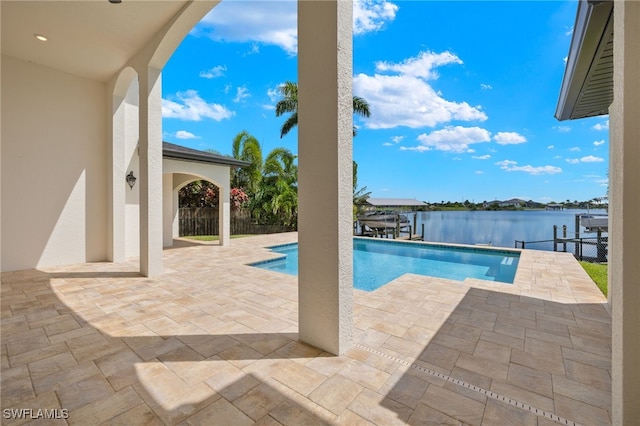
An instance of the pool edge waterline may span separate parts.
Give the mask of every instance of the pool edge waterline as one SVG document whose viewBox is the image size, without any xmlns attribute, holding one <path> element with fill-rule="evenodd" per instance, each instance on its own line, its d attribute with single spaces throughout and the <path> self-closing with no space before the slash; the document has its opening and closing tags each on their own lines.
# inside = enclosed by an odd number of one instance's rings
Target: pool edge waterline
<svg viewBox="0 0 640 426">
<path fill-rule="evenodd" d="M 467 279 L 476 279 L 490 283 L 512 285 L 515 281 L 522 250 L 502 247 L 493 247 L 413 241 L 403 241 L 362 237 L 354 237 L 354 288 L 366 291 L 373 291 L 406 274 L 412 274 L 463 282 Z M 298 276 L 297 254 L 298 242 L 263 247 L 282 256 L 246 264 L 245 265 L 293 276 Z M 374 272 L 378 266 L 378 273 Z M 379 268 L 382 263 L 385 267 Z"/>
</svg>

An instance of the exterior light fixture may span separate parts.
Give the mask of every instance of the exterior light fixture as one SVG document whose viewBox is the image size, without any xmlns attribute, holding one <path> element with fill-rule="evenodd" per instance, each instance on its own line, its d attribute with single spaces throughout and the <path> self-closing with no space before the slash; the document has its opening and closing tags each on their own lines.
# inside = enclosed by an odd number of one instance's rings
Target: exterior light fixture
<svg viewBox="0 0 640 426">
<path fill-rule="evenodd" d="M 109 2 L 113 4 L 117 4 L 121 3 L 121 0 L 108 0 Z"/>
<path fill-rule="evenodd" d="M 126 177 L 126 181 L 130 187 L 132 190 L 134 186 L 137 179 L 134 175 L 133 172 L 134 171 L 130 171 L 128 175 Z"/>
<path fill-rule="evenodd" d="M 44 42 L 48 41 L 48 38 L 45 36 L 41 34 L 34 34 L 34 37 L 38 40 Z"/>
</svg>

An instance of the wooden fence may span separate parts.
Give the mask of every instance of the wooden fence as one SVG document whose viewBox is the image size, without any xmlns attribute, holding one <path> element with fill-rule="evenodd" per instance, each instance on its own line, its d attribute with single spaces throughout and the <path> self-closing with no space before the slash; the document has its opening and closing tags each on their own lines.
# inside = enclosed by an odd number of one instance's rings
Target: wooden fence
<svg viewBox="0 0 640 426">
<path fill-rule="evenodd" d="M 217 208 L 179 208 L 179 236 L 187 236 L 218 235 L 219 216 Z M 294 226 L 263 224 L 254 223 L 248 210 L 241 210 L 231 211 L 230 223 L 231 227 L 230 231 L 232 235 L 243 234 L 266 234 L 295 231 L 298 229 Z"/>
</svg>

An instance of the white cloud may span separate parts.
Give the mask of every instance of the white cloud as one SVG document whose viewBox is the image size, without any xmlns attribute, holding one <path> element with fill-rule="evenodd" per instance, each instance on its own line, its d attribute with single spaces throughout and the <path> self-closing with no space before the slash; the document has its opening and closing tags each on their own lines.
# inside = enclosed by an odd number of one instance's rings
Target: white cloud
<svg viewBox="0 0 640 426">
<path fill-rule="evenodd" d="M 475 171 L 475 174 L 484 174 L 484 171 L 478 170 L 479 171 Z"/>
<path fill-rule="evenodd" d="M 406 59 L 400 63 L 391 63 L 384 61 L 376 62 L 376 70 L 381 72 L 390 71 L 406 76 L 422 78 L 426 80 L 436 80 L 439 76 L 435 71 L 436 67 L 453 63 L 456 64 L 463 64 L 463 62 L 455 55 L 447 51 L 438 54 L 427 51 L 423 51 L 418 56 Z"/>
<path fill-rule="evenodd" d="M 197 91 L 193 90 L 188 90 L 184 92 L 178 92 L 175 96 L 175 100 L 167 99 L 162 99 L 162 116 L 165 118 L 175 118 L 187 121 L 201 121 L 204 117 L 218 121 L 232 117 L 235 113 L 222 105 L 213 103 L 208 103 L 199 96 Z"/>
<path fill-rule="evenodd" d="M 578 147 L 573 147 L 568 151 L 575 152 L 579 152 L 582 150 Z"/>
<path fill-rule="evenodd" d="M 550 150 L 555 148 L 555 146 L 554 145 L 550 145 L 546 148 L 549 149 L 550 149 Z"/>
<path fill-rule="evenodd" d="M 258 44 L 256 43 L 252 43 L 251 48 L 241 56 L 246 57 L 251 55 L 254 55 L 260 53 L 260 48 Z"/>
<path fill-rule="evenodd" d="M 251 96 L 247 88 L 243 86 L 244 87 L 237 87 L 236 95 L 232 102 L 234 102 L 238 103 L 243 101 L 247 98 Z"/>
<path fill-rule="evenodd" d="M 565 133 L 571 131 L 571 127 L 569 126 L 553 126 L 553 129 L 557 130 L 558 132 Z"/>
<path fill-rule="evenodd" d="M 398 10 L 398 6 L 385 0 L 355 0 L 353 3 L 353 31 L 354 35 L 358 35 L 373 31 L 378 31 L 388 22 L 393 21 Z"/>
<path fill-rule="evenodd" d="M 457 126 L 455 127 L 449 127 L 431 132 L 429 135 L 425 133 L 418 136 L 419 145 L 414 147 L 401 147 L 400 150 L 428 151 L 433 149 L 438 150 L 458 153 L 469 152 L 473 152 L 468 145 L 490 141 L 490 133 L 485 129 L 477 127 L 466 128 L 466 127 Z"/>
<path fill-rule="evenodd" d="M 204 17 L 192 32 L 197 35 L 204 35 L 216 41 L 223 42 L 251 42 L 255 43 L 246 55 L 259 53 L 259 44 L 274 45 L 281 48 L 291 55 L 297 54 L 297 2 L 292 0 L 284 1 L 258 1 L 226 0 L 221 2 Z M 355 0 L 353 4 L 353 30 L 355 35 L 360 35 L 372 31 L 379 31 L 387 22 L 394 21 L 398 6 L 386 0 Z"/>
<path fill-rule="evenodd" d="M 567 162 L 571 164 L 584 163 L 603 162 L 604 160 L 603 158 L 597 157 L 591 155 L 580 158 L 568 159 L 566 159 Z"/>
<path fill-rule="evenodd" d="M 275 105 L 269 104 L 263 104 L 262 107 L 263 109 L 271 111 L 276 109 Z"/>
<path fill-rule="evenodd" d="M 487 84 L 485 84 L 481 83 L 480 86 L 482 90 L 490 90 L 494 88 L 491 85 Z"/>
<path fill-rule="evenodd" d="M 568 60 L 568 56 L 565 56 L 563 59 L 563 63 L 566 64 Z"/>
<path fill-rule="evenodd" d="M 270 98 L 271 102 L 277 102 L 275 101 L 279 99 L 280 94 L 278 86 L 277 88 L 269 89 L 267 91 L 267 96 Z"/>
<path fill-rule="evenodd" d="M 458 57 L 448 52 L 441 53 L 421 52 L 418 56 L 407 59 L 399 63 L 380 62 L 376 63 L 376 71 L 374 75 L 359 74 L 354 77 L 353 90 L 355 94 L 364 98 L 370 103 L 371 117 L 363 122 L 365 126 L 372 129 L 391 128 L 402 126 L 413 128 L 431 127 L 454 120 L 465 121 L 483 121 L 488 118 L 479 105 L 474 107 L 465 102 L 454 102 L 444 99 L 441 94 L 435 91 L 427 81 L 439 78 L 434 68 L 448 64 L 461 64 L 462 62 Z"/>
<path fill-rule="evenodd" d="M 543 166 L 539 166 L 535 167 L 530 165 L 522 166 L 518 166 L 516 161 L 508 160 L 504 160 L 499 162 L 495 163 L 497 165 L 503 170 L 510 172 L 517 171 L 528 173 L 532 175 L 553 174 L 561 173 L 562 169 L 558 167 L 549 165 Z"/>
<path fill-rule="evenodd" d="M 491 155 L 487 154 L 486 155 L 478 156 L 472 156 L 473 159 L 483 160 L 487 160 L 491 158 Z"/>
<path fill-rule="evenodd" d="M 599 140 L 601 141 L 594 141 L 593 144 L 595 146 L 600 146 L 606 143 L 605 142 L 604 140 Z"/>
<path fill-rule="evenodd" d="M 516 132 L 498 132 L 494 137 L 494 139 L 498 144 L 503 145 L 519 144 L 524 143 L 527 141 L 525 137 Z"/>
<path fill-rule="evenodd" d="M 395 136 L 391 137 L 391 142 L 387 142 L 383 143 L 383 146 L 393 146 L 401 142 L 405 137 L 406 136 Z"/>
<path fill-rule="evenodd" d="M 183 130 L 181 130 L 176 132 L 175 137 L 178 139 L 200 139 L 200 137 L 190 132 Z"/>
<path fill-rule="evenodd" d="M 198 75 L 203 78 L 210 79 L 216 78 L 224 76 L 224 72 L 227 70 L 226 66 L 222 65 L 218 65 L 208 70 L 202 71 Z"/>
<path fill-rule="evenodd" d="M 592 125 L 592 129 L 600 131 L 603 130 L 608 130 L 609 128 L 609 120 L 606 120 L 606 121 L 602 123 L 598 123 L 593 126 Z"/>
<path fill-rule="evenodd" d="M 574 27 L 572 26 L 566 31 L 565 35 L 567 36 L 571 36 L 573 33 Z"/>
<path fill-rule="evenodd" d="M 297 54 L 297 1 L 257 1 L 251 2 L 226 0 L 221 2 L 207 14 L 193 30 L 195 34 L 205 35 L 216 41 L 225 42 L 254 42 L 278 46 L 291 55 Z"/>
</svg>

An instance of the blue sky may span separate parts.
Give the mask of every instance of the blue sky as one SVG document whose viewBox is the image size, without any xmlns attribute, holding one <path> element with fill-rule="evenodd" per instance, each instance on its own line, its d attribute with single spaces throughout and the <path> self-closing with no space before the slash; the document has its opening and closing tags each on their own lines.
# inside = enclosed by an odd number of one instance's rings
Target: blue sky
<svg viewBox="0 0 640 426">
<path fill-rule="evenodd" d="M 355 0 L 354 5 L 354 94 L 368 100 L 372 115 L 369 119 L 353 118 L 359 129 L 353 143 L 353 157 L 359 163 L 358 183 L 371 191 L 373 197 L 415 198 L 429 202 L 520 198 L 543 202 L 571 200 L 586 200 L 606 195 L 608 182 L 608 116 L 560 122 L 554 116 L 577 6 L 577 1 L 493 2 Z M 245 129 L 261 142 L 264 155 L 279 145 L 297 153 L 297 130 L 280 139 L 280 129 L 285 117 L 275 117 L 278 84 L 288 80 L 297 81 L 296 1 L 222 1 L 192 30 L 172 57 L 163 71 L 163 140 L 198 149 L 213 149 L 229 156 L 234 135 Z"/>
</svg>

